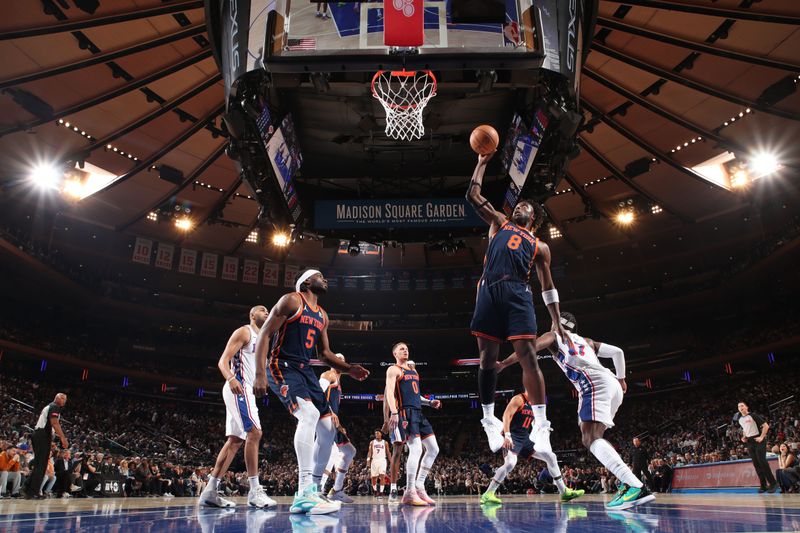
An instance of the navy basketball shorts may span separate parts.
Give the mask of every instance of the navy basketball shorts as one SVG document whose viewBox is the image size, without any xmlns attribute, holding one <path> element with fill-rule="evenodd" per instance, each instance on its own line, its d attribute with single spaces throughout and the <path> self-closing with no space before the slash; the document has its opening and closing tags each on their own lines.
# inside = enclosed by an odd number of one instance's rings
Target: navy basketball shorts
<svg viewBox="0 0 800 533">
<path fill-rule="evenodd" d="M 270 388 L 291 414 L 297 409 L 297 398 L 311 401 L 319 411 L 321 416 L 331 416 L 330 408 L 324 393 L 321 388 L 317 377 L 309 364 L 285 361 L 270 361 L 268 365 L 267 378 Z"/>
<path fill-rule="evenodd" d="M 350 441 L 346 434 L 338 430 L 337 431 L 335 437 L 335 441 L 334 441 L 337 446 L 344 446 L 350 443 Z"/>
<path fill-rule="evenodd" d="M 514 453 L 520 458 L 527 458 L 533 455 L 534 451 L 534 444 L 530 439 L 528 434 L 518 433 L 512 433 L 511 436 L 513 442 L 513 446 L 511 450 Z"/>
<path fill-rule="evenodd" d="M 419 436 L 424 439 L 434 434 L 432 427 L 427 419 L 422 413 L 421 409 L 410 407 L 405 407 L 400 412 L 398 423 L 397 431 L 402 442 L 406 441 L 412 437 Z M 394 438 L 392 442 L 397 442 Z"/>
<path fill-rule="evenodd" d="M 475 309 L 470 328 L 473 335 L 496 342 L 501 343 L 507 340 L 535 339 L 537 331 L 535 311 L 530 287 L 526 282 L 510 280 L 490 282 L 482 278 L 478 286 Z"/>
</svg>

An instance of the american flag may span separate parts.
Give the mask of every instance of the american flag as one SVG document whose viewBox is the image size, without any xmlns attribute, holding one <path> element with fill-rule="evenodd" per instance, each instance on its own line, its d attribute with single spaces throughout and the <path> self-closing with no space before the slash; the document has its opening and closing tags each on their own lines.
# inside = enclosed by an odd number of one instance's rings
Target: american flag
<svg viewBox="0 0 800 533">
<path fill-rule="evenodd" d="M 288 51 L 315 50 L 316 48 L 316 38 L 301 38 L 299 39 L 289 39 L 287 47 Z"/>
</svg>

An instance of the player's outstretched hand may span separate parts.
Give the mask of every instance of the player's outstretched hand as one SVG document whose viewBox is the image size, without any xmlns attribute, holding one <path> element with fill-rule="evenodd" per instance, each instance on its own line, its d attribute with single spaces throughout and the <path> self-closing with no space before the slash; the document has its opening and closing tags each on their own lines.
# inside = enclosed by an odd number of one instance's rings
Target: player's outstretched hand
<svg viewBox="0 0 800 533">
<path fill-rule="evenodd" d="M 267 384 L 266 375 L 257 373 L 253 386 L 254 392 L 255 397 L 262 397 L 266 395 Z"/>
<path fill-rule="evenodd" d="M 481 165 L 486 165 L 491 160 L 494 155 L 496 151 L 493 151 L 487 154 L 479 154 L 478 157 L 478 164 Z"/>
<path fill-rule="evenodd" d="M 369 375 L 369 371 L 362 366 L 357 364 L 355 365 L 351 365 L 349 372 L 348 371 L 349 376 L 360 381 L 364 381 Z"/>
<path fill-rule="evenodd" d="M 435 409 L 440 409 L 442 404 L 441 405 L 441 401 L 435 399 L 431 401 L 430 406 Z"/>
<path fill-rule="evenodd" d="M 567 331 L 562 324 L 558 323 L 554 323 L 551 330 L 558 336 L 567 344 L 569 351 L 570 355 L 574 355 L 577 353 L 573 342 Z"/>
</svg>

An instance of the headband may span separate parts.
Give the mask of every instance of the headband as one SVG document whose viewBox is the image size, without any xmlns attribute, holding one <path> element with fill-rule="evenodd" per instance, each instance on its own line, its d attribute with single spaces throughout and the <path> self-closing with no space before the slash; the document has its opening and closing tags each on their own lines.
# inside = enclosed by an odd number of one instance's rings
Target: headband
<svg viewBox="0 0 800 533">
<path fill-rule="evenodd" d="M 572 331 L 575 327 L 575 323 L 563 317 L 560 318 L 560 323 Z"/>
<path fill-rule="evenodd" d="M 321 274 L 321 272 L 313 269 L 309 269 L 304 272 L 298 279 L 295 286 L 297 292 L 301 292 L 302 284 L 308 280 L 311 277 L 317 274 Z"/>
</svg>

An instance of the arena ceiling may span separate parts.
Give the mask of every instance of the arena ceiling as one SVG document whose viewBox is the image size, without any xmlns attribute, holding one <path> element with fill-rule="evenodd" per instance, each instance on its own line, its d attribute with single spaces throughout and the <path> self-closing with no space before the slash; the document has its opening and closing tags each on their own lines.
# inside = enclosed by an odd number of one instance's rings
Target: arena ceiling
<svg viewBox="0 0 800 533">
<path fill-rule="evenodd" d="M 0 25 L 0 166 L 7 199 L 33 198 L 20 180 L 37 163 L 78 157 L 123 179 L 82 201 L 58 206 L 64 214 L 118 231 L 218 252 L 265 256 L 265 247 L 244 241 L 258 223 L 259 206 L 225 153 L 226 134 L 220 119 L 224 106 L 224 87 L 208 43 L 202 0 L 103 0 L 91 15 L 85 8 L 93 3 L 75 0 L 3 3 Z M 796 0 L 601 1 L 594 40 L 581 77 L 581 107 L 587 121 L 579 134 L 580 153 L 545 204 L 553 225 L 563 236 L 555 244 L 570 253 L 680 232 L 711 232 L 702 222 L 737 217 L 752 201 L 751 190 L 738 191 L 712 184 L 690 169 L 728 151 L 743 160 L 761 151 L 777 155 L 783 167 L 772 188 L 796 187 L 800 131 L 800 94 L 795 90 L 800 72 L 800 6 Z M 318 95 L 309 79 L 300 77 L 290 93 L 305 161 L 300 183 L 309 198 L 333 195 L 461 195 L 475 161 L 466 141 L 473 126 L 512 112 L 503 84 L 484 94 L 476 92 L 457 106 L 434 106 L 437 124 L 429 125 L 447 149 L 447 158 L 433 150 L 366 152 L 370 126 L 346 109 L 338 95 Z M 148 220 L 147 214 L 166 203 L 189 207 L 195 228 L 188 232 Z M 645 208 L 637 223 L 625 228 L 614 219 L 621 203 L 631 199 Z M 312 259 L 322 243 L 298 242 L 291 253 Z M 162 165 L 179 171 L 177 184 L 160 178 Z M 346 88 L 371 102 L 366 86 Z"/>
</svg>

